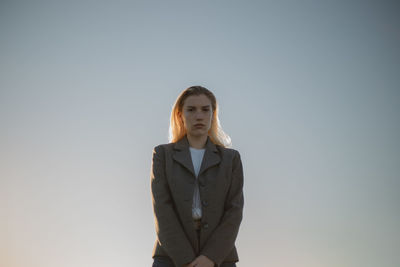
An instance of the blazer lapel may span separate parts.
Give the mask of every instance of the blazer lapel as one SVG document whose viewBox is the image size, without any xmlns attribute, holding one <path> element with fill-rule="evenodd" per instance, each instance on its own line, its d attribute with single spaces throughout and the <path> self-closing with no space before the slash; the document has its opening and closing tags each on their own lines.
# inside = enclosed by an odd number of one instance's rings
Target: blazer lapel
<svg viewBox="0 0 400 267">
<path fill-rule="evenodd" d="M 205 171 L 209 168 L 210 168 L 220 163 L 221 160 L 217 150 L 216 146 L 210 139 L 210 137 L 207 137 L 207 141 L 205 147 L 206 148 L 201 166 L 199 173 L 199 176 Z"/>
<path fill-rule="evenodd" d="M 194 168 L 193 165 L 189 148 L 189 144 L 186 134 L 182 139 L 175 143 L 174 149 L 176 151 L 173 155 L 173 159 L 180 163 L 182 165 L 188 170 L 195 176 Z M 209 168 L 216 165 L 220 163 L 220 156 L 218 155 L 218 151 L 215 144 L 211 141 L 209 137 L 207 137 L 207 141 L 205 147 L 205 151 L 200 169 L 198 176 L 199 176 L 205 171 Z"/>
<path fill-rule="evenodd" d="M 190 153 L 189 148 L 189 143 L 187 139 L 186 134 L 182 139 L 175 143 L 174 148 L 175 152 L 174 150 L 173 159 L 175 160 L 185 167 L 188 170 L 195 176 L 194 168 L 192 162 Z"/>
</svg>

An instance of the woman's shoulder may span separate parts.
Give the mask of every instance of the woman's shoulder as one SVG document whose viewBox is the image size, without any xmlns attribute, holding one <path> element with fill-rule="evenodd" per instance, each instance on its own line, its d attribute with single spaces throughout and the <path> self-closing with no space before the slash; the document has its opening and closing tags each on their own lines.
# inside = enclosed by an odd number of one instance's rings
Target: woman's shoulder
<svg viewBox="0 0 400 267">
<path fill-rule="evenodd" d="M 157 153 L 161 153 L 166 155 L 170 155 L 174 151 L 176 144 L 176 142 L 171 142 L 169 143 L 165 143 L 159 144 L 154 147 L 153 152 Z"/>
<path fill-rule="evenodd" d="M 231 147 L 225 147 L 218 145 L 216 145 L 217 148 L 221 154 L 221 155 L 233 157 L 240 157 L 240 152 L 238 150 Z"/>
<path fill-rule="evenodd" d="M 170 149 L 173 147 L 174 143 L 162 143 L 164 144 L 159 144 L 155 146 L 154 146 L 153 150 L 157 151 L 161 150 Z"/>
<path fill-rule="evenodd" d="M 215 146 L 221 156 L 236 157 L 240 157 L 240 153 L 238 150 L 231 147 L 226 147 L 216 144 L 215 145 Z M 170 143 L 165 143 L 156 145 L 153 150 L 154 151 L 158 152 L 163 151 L 169 151 L 173 150 L 176 144 L 177 143 L 172 142 Z"/>
</svg>

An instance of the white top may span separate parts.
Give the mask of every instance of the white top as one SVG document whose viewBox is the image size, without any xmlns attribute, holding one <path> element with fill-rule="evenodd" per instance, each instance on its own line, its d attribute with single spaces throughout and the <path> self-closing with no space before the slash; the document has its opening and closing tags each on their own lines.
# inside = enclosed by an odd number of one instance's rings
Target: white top
<svg viewBox="0 0 400 267">
<path fill-rule="evenodd" d="M 192 207 L 192 215 L 193 219 L 199 219 L 202 217 L 201 202 L 199 190 L 198 180 L 198 176 L 203 158 L 205 150 L 206 149 L 198 149 L 190 147 L 189 147 L 191 154 L 192 161 L 196 177 L 196 179 L 193 198 Z"/>
</svg>

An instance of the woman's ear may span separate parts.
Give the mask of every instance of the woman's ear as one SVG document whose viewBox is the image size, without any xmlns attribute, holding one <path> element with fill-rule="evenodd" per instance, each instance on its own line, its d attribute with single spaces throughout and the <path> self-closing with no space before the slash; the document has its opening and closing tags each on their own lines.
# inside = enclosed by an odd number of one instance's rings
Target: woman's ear
<svg viewBox="0 0 400 267">
<path fill-rule="evenodd" d="M 177 113 L 178 119 L 179 117 L 180 123 L 181 121 L 183 125 L 183 123 L 182 112 L 178 111 Z"/>
</svg>

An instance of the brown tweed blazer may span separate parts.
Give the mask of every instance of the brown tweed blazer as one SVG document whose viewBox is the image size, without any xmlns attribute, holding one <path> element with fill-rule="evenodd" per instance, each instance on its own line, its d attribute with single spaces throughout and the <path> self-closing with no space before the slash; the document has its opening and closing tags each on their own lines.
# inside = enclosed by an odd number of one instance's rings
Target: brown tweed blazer
<svg viewBox="0 0 400 267">
<path fill-rule="evenodd" d="M 198 177 L 199 186 L 202 203 L 202 226 L 199 240 L 198 240 L 192 217 L 192 202 L 196 177 L 195 176 L 187 136 L 175 143 L 159 145 L 154 147 L 151 172 L 151 186 L 152 200 L 157 237 L 154 247 L 152 256 L 169 256 L 177 267 L 181 267 L 193 261 L 198 255 L 204 255 L 211 259 L 218 266 L 224 262 L 238 262 L 238 256 L 235 243 L 241 221 L 244 203 L 243 190 L 243 170 L 240 155 L 238 151 L 216 145 L 208 138 L 206 143 L 204 156 Z"/>
</svg>

